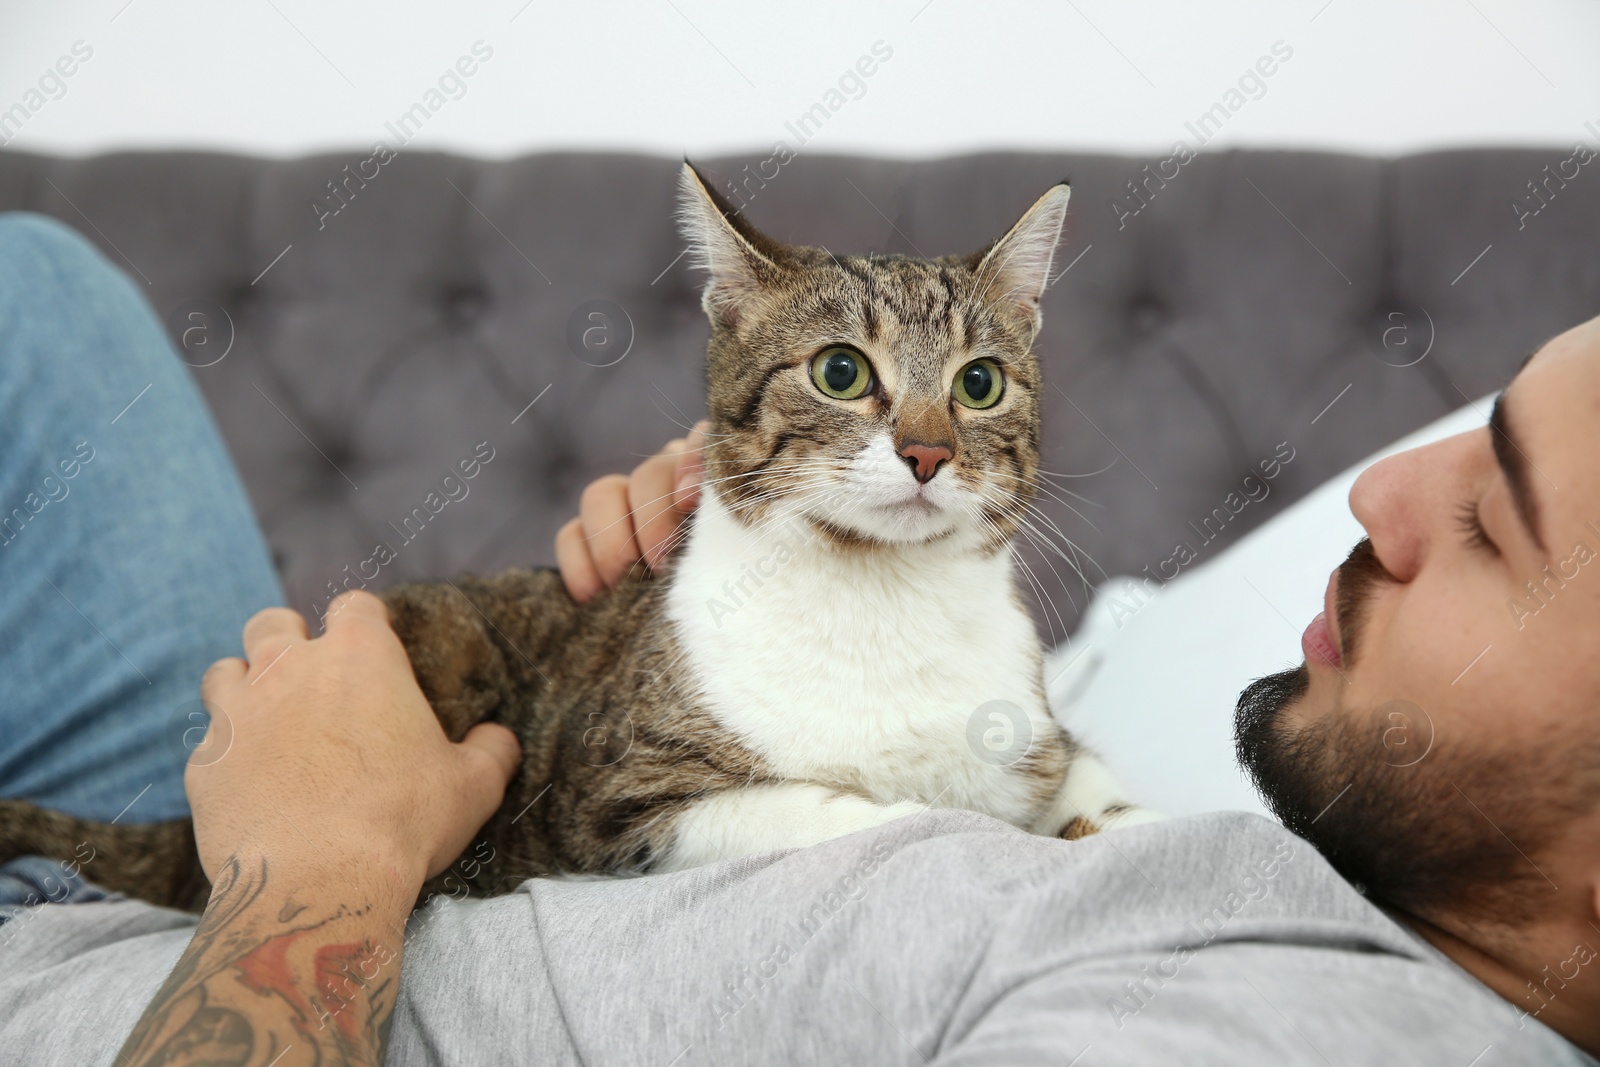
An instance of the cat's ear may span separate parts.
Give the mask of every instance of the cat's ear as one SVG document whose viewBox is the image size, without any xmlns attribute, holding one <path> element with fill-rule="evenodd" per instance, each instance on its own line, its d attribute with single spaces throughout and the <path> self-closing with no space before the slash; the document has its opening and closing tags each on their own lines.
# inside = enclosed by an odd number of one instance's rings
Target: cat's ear
<svg viewBox="0 0 1600 1067">
<path fill-rule="evenodd" d="M 1040 324 L 1040 300 L 1051 279 L 1050 274 L 1070 195 L 1070 185 L 1064 180 L 1042 195 L 1009 231 L 987 249 L 969 259 L 978 279 L 978 291 L 992 302 L 1016 307 L 1031 323 L 1036 332 Z"/>
<path fill-rule="evenodd" d="M 776 280 L 785 258 L 783 246 L 755 229 L 710 183 L 686 159 L 680 173 L 678 220 L 688 244 L 692 263 L 710 274 L 701 303 L 714 324 L 734 325 L 743 310 Z"/>
</svg>

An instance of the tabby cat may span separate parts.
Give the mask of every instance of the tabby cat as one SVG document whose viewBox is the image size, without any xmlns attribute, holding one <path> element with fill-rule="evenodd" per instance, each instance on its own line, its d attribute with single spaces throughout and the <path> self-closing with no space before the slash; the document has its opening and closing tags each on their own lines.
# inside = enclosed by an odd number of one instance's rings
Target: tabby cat
<svg viewBox="0 0 1600 1067">
<path fill-rule="evenodd" d="M 681 175 L 681 221 L 707 282 L 709 430 L 701 504 L 665 577 L 636 574 L 584 606 L 573 602 L 553 570 L 511 570 L 492 578 L 394 587 L 384 598 L 420 685 L 452 740 L 484 718 L 505 723 L 520 736 L 525 760 L 500 809 L 449 878 L 484 895 L 507 891 L 532 875 L 662 872 L 769 849 L 806 845 L 939 806 L 979 810 L 1036 833 L 1071 838 L 1151 816 L 1127 803 L 1109 772 L 1053 721 L 1045 702 L 1039 638 L 1018 593 L 1010 548 L 1037 486 L 1041 371 L 1031 348 L 1070 190 L 1064 182 L 1047 191 L 1006 235 L 978 254 L 926 260 L 895 255 L 837 256 L 824 249 L 786 245 L 759 232 L 686 162 Z M 83 873 L 100 884 L 156 902 L 198 910 L 207 895 L 188 820 L 144 825 L 93 824 L 16 801 L 0 801 L 0 860 L 28 852 L 70 859 L 85 841 L 95 856 Z"/>
</svg>

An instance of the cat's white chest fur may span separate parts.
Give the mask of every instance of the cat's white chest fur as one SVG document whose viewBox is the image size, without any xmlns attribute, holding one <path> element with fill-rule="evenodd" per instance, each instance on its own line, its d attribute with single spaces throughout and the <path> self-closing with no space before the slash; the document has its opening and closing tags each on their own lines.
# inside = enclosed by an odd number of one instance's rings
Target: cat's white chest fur
<svg viewBox="0 0 1600 1067">
<path fill-rule="evenodd" d="M 1008 744 L 1020 749 L 1056 730 L 1042 695 L 1038 642 L 1031 620 L 1014 596 L 1009 554 L 984 555 L 930 544 L 848 552 L 824 543 L 800 521 L 759 532 L 741 525 L 711 491 L 705 493 L 686 549 L 673 565 L 667 612 L 676 625 L 683 653 L 712 715 L 781 775 L 801 781 L 848 782 L 883 803 L 908 800 L 980 810 L 1022 825 L 1037 802 L 1038 783 L 1009 769 Z"/>
</svg>

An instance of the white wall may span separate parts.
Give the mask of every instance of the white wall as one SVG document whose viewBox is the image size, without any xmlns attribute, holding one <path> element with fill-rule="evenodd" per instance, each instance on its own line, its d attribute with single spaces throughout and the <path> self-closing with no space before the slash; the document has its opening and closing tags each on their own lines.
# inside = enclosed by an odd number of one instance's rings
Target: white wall
<svg viewBox="0 0 1600 1067">
<path fill-rule="evenodd" d="M 1049 0 L 828 0 L 762 5 L 715 0 L 425 2 L 421 0 L 90 0 L 54 3 L 0 0 L 0 110 L 38 102 L 9 142 L 14 148 L 77 154 L 121 147 L 199 146 L 280 155 L 372 142 L 478 39 L 494 51 L 461 96 L 432 113 L 416 144 L 498 157 L 548 147 L 596 147 L 697 155 L 797 142 L 784 126 L 817 102 L 880 39 L 893 55 L 822 127 L 807 151 L 934 155 L 988 148 L 1164 150 L 1280 39 L 1294 54 L 1224 126 L 1215 144 L 1272 144 L 1393 153 L 1443 145 L 1510 143 L 1569 145 L 1600 117 L 1600 4 L 1593 0 Z M 78 40 L 93 50 L 56 99 L 27 91 Z"/>
</svg>

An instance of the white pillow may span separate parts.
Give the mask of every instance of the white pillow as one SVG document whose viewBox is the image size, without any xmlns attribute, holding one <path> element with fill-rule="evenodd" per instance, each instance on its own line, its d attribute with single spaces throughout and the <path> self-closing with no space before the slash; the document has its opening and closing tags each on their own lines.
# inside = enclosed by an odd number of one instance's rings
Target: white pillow
<svg viewBox="0 0 1600 1067">
<path fill-rule="evenodd" d="M 1238 694 L 1253 679 L 1303 662 L 1300 633 L 1321 608 L 1329 574 L 1364 533 L 1349 511 L 1347 496 L 1357 476 L 1377 459 L 1485 425 L 1492 396 L 1461 409 L 1404 438 L 1335 477 L 1218 556 L 1181 575 L 1152 594 L 1130 594 L 1133 578 L 1115 576 L 1100 585 L 1076 636 L 1045 659 L 1045 676 L 1052 710 L 1077 738 L 1098 752 L 1138 803 L 1175 816 L 1221 809 L 1266 812 L 1234 758 L 1232 723 Z M 1131 615 L 1124 607 L 1144 601 Z"/>
</svg>

